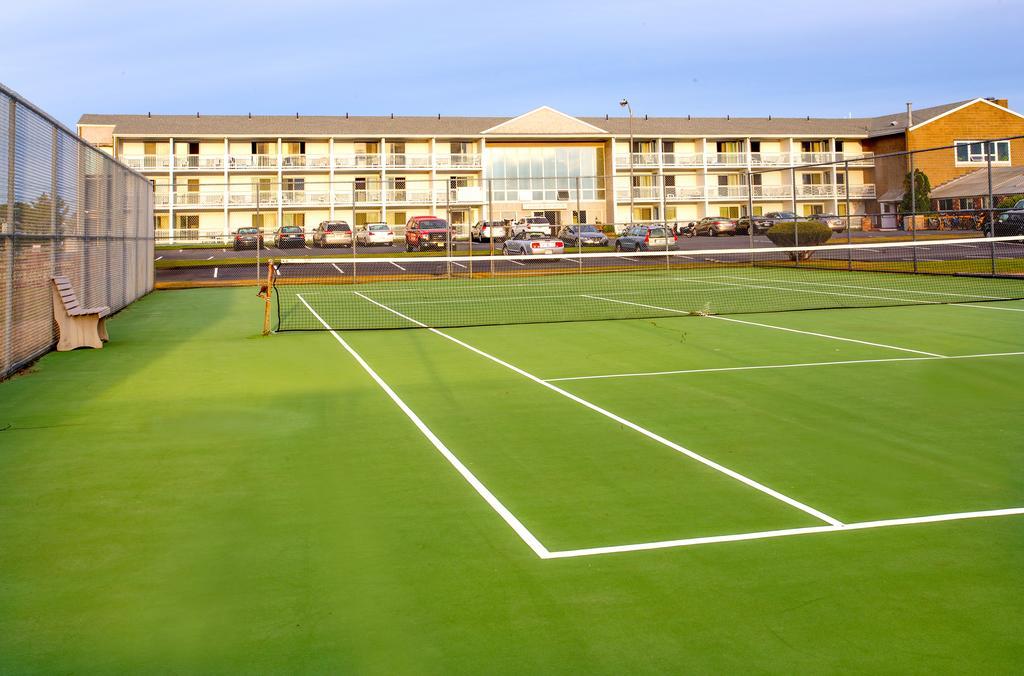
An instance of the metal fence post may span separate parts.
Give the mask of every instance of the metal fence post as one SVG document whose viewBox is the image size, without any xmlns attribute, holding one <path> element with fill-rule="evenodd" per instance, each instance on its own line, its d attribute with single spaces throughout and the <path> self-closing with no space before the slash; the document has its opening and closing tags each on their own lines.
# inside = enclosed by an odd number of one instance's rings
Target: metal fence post
<svg viewBox="0 0 1024 676">
<path fill-rule="evenodd" d="M 916 242 L 917 238 L 916 219 L 916 172 L 914 162 L 914 151 L 910 151 L 909 157 L 911 206 L 910 215 L 910 227 L 912 235 L 912 241 Z M 918 273 L 918 257 L 917 246 L 912 247 L 913 257 L 913 272 Z"/>
<path fill-rule="evenodd" d="M 847 159 L 844 163 L 844 180 L 845 196 L 847 245 L 852 245 L 852 232 L 851 209 L 850 189 L 849 162 Z M 852 270 L 852 248 L 847 248 L 848 266 L 848 270 Z"/>
<path fill-rule="evenodd" d="M 995 150 L 995 144 L 990 142 L 986 144 L 988 203 L 988 218 L 990 234 L 994 238 L 996 234 L 995 228 L 994 209 L 994 202 L 992 176 L 992 157 Z M 991 239 L 990 244 L 991 273 L 994 277 L 997 271 L 996 250 L 996 242 Z"/>
<path fill-rule="evenodd" d="M 747 198 L 748 242 L 751 253 L 750 255 L 751 261 L 752 268 L 756 262 L 753 250 L 754 248 L 754 226 L 753 193 L 752 172 L 749 168 L 746 173 Z"/>
<path fill-rule="evenodd" d="M 796 172 L 795 166 L 791 168 L 792 211 L 793 216 L 794 242 L 794 247 L 799 247 L 799 237 L 797 217 L 797 195 Z M 795 251 L 795 265 L 800 266 L 800 251 Z"/>
<path fill-rule="evenodd" d="M 7 184 L 6 188 L 7 202 L 6 226 L 7 246 L 5 285 L 6 306 L 4 313 L 3 375 L 8 375 L 12 369 L 13 355 L 14 269 L 17 238 L 17 211 L 15 207 L 15 180 L 16 102 L 12 97 L 8 104 Z"/>
</svg>

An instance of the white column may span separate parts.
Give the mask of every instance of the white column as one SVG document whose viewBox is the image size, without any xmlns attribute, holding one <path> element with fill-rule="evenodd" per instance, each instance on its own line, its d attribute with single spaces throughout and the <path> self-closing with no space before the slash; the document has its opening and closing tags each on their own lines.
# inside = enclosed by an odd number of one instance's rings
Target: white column
<svg viewBox="0 0 1024 676">
<path fill-rule="evenodd" d="M 751 138 L 746 136 L 745 143 L 746 166 L 748 174 L 752 171 L 752 157 Z M 747 204 L 750 205 L 751 211 L 753 211 L 753 197 L 754 187 L 752 178 L 748 181 L 744 181 L 745 184 L 749 193 L 747 197 Z M 747 213 L 748 218 L 753 217 L 754 213 Z"/>
<path fill-rule="evenodd" d="M 701 179 L 703 202 L 703 216 L 709 216 L 709 205 L 708 192 L 707 188 L 708 168 L 707 156 L 708 154 L 708 142 L 707 138 L 700 139 L 701 145 L 701 156 L 702 160 L 701 173 Z"/>
<path fill-rule="evenodd" d="M 277 227 L 283 226 L 283 159 L 282 154 L 283 148 L 282 139 L 278 137 L 277 142 L 277 222 Z"/>
<path fill-rule="evenodd" d="M 605 177 L 606 185 L 605 187 L 610 195 L 611 213 L 607 217 L 611 219 L 610 223 L 615 223 L 617 218 L 617 209 L 618 205 L 617 192 L 617 170 L 618 172 L 616 153 L 617 155 L 617 140 L 613 137 L 611 140 L 610 152 L 611 164 L 611 177 Z"/>
<path fill-rule="evenodd" d="M 172 244 L 175 236 L 175 191 L 176 191 L 174 170 L 175 164 L 175 153 L 174 148 L 175 142 L 173 136 L 169 140 L 169 179 L 168 192 L 169 218 L 168 235 Z"/>
<path fill-rule="evenodd" d="M 662 138 L 658 137 L 656 141 L 657 170 L 659 178 L 659 184 L 657 188 L 660 194 L 660 220 L 667 221 L 664 169 L 663 148 Z"/>
<path fill-rule="evenodd" d="M 436 161 L 435 157 L 436 147 L 436 138 L 431 137 L 430 142 L 431 164 L 429 189 L 431 204 L 431 214 L 436 215 L 437 203 L 435 187 L 436 175 Z"/>
<path fill-rule="evenodd" d="M 230 235 L 230 221 L 228 207 L 230 197 L 229 182 L 229 172 L 230 154 L 229 139 L 225 136 L 224 141 L 223 177 L 224 181 L 223 190 L 223 196 L 224 236 Z"/>
<path fill-rule="evenodd" d="M 387 169 L 386 162 L 382 160 L 380 169 L 381 211 L 381 221 L 386 223 L 387 201 L 387 193 L 388 189 L 387 178 Z M 382 155 L 384 155 L 383 160 L 386 160 L 387 155 L 385 145 L 386 139 L 382 137 L 380 147 Z"/>
<path fill-rule="evenodd" d="M 334 138 L 329 138 L 329 179 L 328 183 L 329 191 L 329 220 L 335 220 L 335 199 L 334 188 L 335 166 L 335 149 Z"/>
<path fill-rule="evenodd" d="M 838 195 L 839 195 L 837 179 L 837 166 L 833 164 L 830 165 L 831 171 L 831 183 L 833 187 L 833 208 L 831 213 L 838 216 Z M 836 158 L 836 148 L 835 139 L 833 136 L 830 140 L 830 152 L 833 162 Z M 847 181 L 849 180 L 849 176 L 845 176 L 843 180 Z"/>
<path fill-rule="evenodd" d="M 481 220 L 486 221 L 491 221 L 490 206 L 488 196 L 490 193 L 488 187 L 488 176 L 486 156 L 486 139 L 480 138 L 480 148 L 479 152 L 481 159 L 481 167 L 480 174 L 481 178 L 482 198 L 483 200 L 481 208 L 482 217 Z"/>
</svg>

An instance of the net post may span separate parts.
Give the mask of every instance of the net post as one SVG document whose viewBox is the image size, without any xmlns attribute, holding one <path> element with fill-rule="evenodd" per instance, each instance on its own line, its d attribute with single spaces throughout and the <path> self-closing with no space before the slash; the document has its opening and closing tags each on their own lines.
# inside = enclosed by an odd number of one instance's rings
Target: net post
<svg viewBox="0 0 1024 676">
<path fill-rule="evenodd" d="M 450 279 L 452 275 L 451 272 L 452 265 L 450 259 L 452 255 L 453 245 L 453 228 L 451 222 L 450 193 L 450 177 L 445 184 L 446 214 L 447 227 L 446 230 L 447 234 L 446 239 L 447 255 L 449 259 L 446 263 L 446 276 Z"/>
<path fill-rule="evenodd" d="M 487 187 L 488 213 L 488 219 L 487 223 L 493 224 L 495 222 L 493 207 L 493 178 L 488 178 L 483 180 L 485 180 Z M 491 277 L 494 277 L 494 239 L 493 226 L 488 226 L 489 240 L 489 254 L 491 258 L 489 267 Z"/>
<path fill-rule="evenodd" d="M 844 178 L 846 218 L 847 245 L 852 244 L 852 232 L 851 209 L 850 191 L 849 160 L 844 160 Z M 852 248 L 847 248 L 848 270 L 852 270 Z"/>
<path fill-rule="evenodd" d="M 910 212 L 910 226 L 912 237 L 912 241 L 916 242 L 917 238 L 916 221 L 916 171 L 914 161 L 914 151 L 909 151 L 911 207 Z M 918 274 L 918 256 L 917 247 L 912 247 L 913 253 L 913 272 Z"/>
<path fill-rule="evenodd" d="M 995 148 L 994 143 L 990 142 L 986 144 L 987 171 L 988 207 L 988 223 L 990 234 L 994 238 L 996 234 L 995 230 L 993 185 L 992 180 L 992 158 Z M 996 242 L 992 239 L 990 246 L 991 274 L 996 276 Z"/>
<path fill-rule="evenodd" d="M 794 216 L 792 221 L 794 230 L 794 246 L 799 247 L 799 237 L 797 216 L 797 195 L 796 172 L 795 165 L 791 169 L 792 208 L 792 212 Z M 794 252 L 795 266 L 799 268 L 800 262 L 800 251 Z"/>
<path fill-rule="evenodd" d="M 266 291 L 264 297 L 264 318 L 262 334 L 265 336 L 270 334 L 271 312 L 271 299 L 273 291 L 273 263 L 272 259 L 268 259 L 266 283 Z"/>
<path fill-rule="evenodd" d="M 352 246 L 352 285 L 356 284 L 357 267 L 356 262 L 356 239 L 355 235 L 356 229 L 356 210 L 357 194 L 356 185 L 353 178 L 351 191 L 352 205 L 351 209 L 352 213 L 352 221 L 350 225 L 350 230 Z"/>
</svg>

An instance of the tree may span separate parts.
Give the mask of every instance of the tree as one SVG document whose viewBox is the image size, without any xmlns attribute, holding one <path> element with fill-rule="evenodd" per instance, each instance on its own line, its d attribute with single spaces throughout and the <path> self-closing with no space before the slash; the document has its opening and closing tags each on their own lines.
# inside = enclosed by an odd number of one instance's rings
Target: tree
<svg viewBox="0 0 1024 676">
<path fill-rule="evenodd" d="M 1016 195 L 1011 195 L 1003 197 L 997 204 L 996 208 L 1003 209 L 1008 209 L 1012 208 L 1020 201 L 1024 200 L 1024 194 L 1018 194 Z"/>
<path fill-rule="evenodd" d="M 832 231 L 829 226 L 819 221 L 809 220 L 811 221 L 781 221 L 776 223 L 767 231 L 766 236 L 775 246 L 784 247 L 817 247 L 822 245 L 832 237 Z M 792 251 L 787 253 L 791 260 L 808 260 L 813 252 L 810 248 L 799 251 Z"/>
<path fill-rule="evenodd" d="M 911 183 L 911 175 L 909 171 L 904 178 L 904 196 L 899 208 L 902 213 L 925 213 L 931 211 L 930 190 L 931 190 L 930 181 L 926 174 L 920 170 L 916 169 L 913 171 L 914 177 L 914 182 L 913 197 L 915 201 L 912 204 Z"/>
</svg>

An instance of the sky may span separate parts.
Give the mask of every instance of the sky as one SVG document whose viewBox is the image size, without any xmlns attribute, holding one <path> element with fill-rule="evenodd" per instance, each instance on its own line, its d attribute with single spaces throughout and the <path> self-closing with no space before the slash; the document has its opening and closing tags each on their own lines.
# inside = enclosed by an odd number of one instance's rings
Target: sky
<svg viewBox="0 0 1024 676">
<path fill-rule="evenodd" d="M 8 0 L 1 16 L 5 36 L 0 42 L 0 80 L 72 128 L 82 113 L 382 115 L 475 115 L 514 116 L 545 104 L 573 115 L 622 115 L 618 100 L 628 97 L 637 116 L 875 116 L 901 111 L 909 100 L 918 108 L 982 96 L 1010 99 L 1010 107 L 1024 111 L 1024 52 L 1006 23 L 1017 23 L 1024 10 L 1024 0 L 857 0 L 844 2 L 681 0 L 471 2 L 386 0 L 351 2 L 346 0 L 121 2 L 90 3 L 49 0 Z"/>
</svg>

